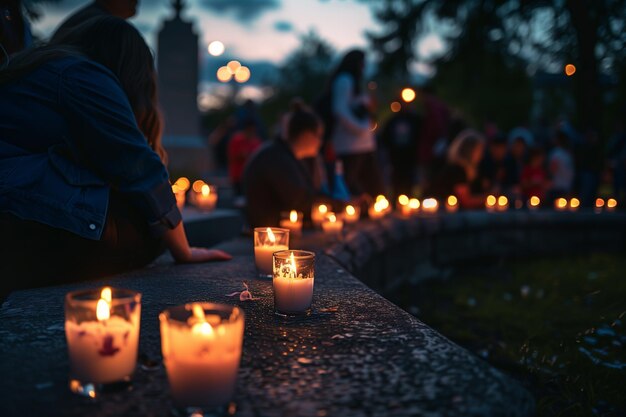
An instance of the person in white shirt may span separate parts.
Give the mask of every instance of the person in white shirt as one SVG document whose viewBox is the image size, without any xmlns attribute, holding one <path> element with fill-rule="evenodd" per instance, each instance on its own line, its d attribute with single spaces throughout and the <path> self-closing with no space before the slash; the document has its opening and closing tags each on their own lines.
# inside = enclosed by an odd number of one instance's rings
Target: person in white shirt
<svg viewBox="0 0 626 417">
<path fill-rule="evenodd" d="M 549 170 L 551 177 L 552 187 L 550 193 L 552 198 L 557 198 L 567 196 L 571 191 L 575 173 L 574 160 L 571 153 L 568 149 L 569 139 L 565 133 L 560 131 L 556 133 L 555 142 L 555 146 L 551 152 L 549 158 Z"/>
<path fill-rule="evenodd" d="M 343 58 L 331 76 L 329 82 L 333 119 L 332 131 L 329 136 L 337 158 L 343 162 L 345 181 L 352 195 L 359 195 L 364 193 L 374 196 L 383 193 L 384 189 L 376 156 L 376 141 L 373 133 L 371 116 L 373 104 L 369 97 L 362 92 L 362 86 L 365 61 L 365 53 L 360 50 L 351 50 Z"/>
</svg>

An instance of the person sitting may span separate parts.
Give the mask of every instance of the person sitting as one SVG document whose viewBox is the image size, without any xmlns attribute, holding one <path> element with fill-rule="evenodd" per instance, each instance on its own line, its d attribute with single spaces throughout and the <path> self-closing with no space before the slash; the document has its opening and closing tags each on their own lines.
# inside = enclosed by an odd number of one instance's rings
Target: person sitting
<svg viewBox="0 0 626 417">
<path fill-rule="evenodd" d="M 484 204 L 484 196 L 475 192 L 475 183 L 478 178 L 478 167 L 482 159 L 484 147 L 484 139 L 480 133 L 470 129 L 466 129 L 458 134 L 451 144 L 448 149 L 446 164 L 434 179 L 426 193 L 425 197 L 434 197 L 443 202 L 449 195 L 457 196 L 460 207 L 466 209 L 481 208 Z"/>
<path fill-rule="evenodd" d="M 91 18 L 106 15 L 113 16 L 124 19 L 128 19 L 134 16 L 137 12 L 138 0 L 95 0 L 71 15 L 62 22 L 51 37 L 51 41 L 56 41 L 58 37 L 63 35 L 70 30 Z"/>
<path fill-rule="evenodd" d="M 157 107 L 157 92 L 152 54 L 138 31 L 123 20 L 109 15 L 88 20 L 53 43 L 16 54 L 6 69 L 0 72 L 0 227 L 3 237 L 0 247 L 0 275 L 5 285 L 39 286 L 60 281 L 98 277 L 140 267 L 150 262 L 167 247 L 177 262 L 197 262 L 230 258 L 225 252 L 189 247 L 164 163 L 165 155 L 161 145 L 161 120 Z"/>
<path fill-rule="evenodd" d="M 292 105 L 292 109 L 286 120 L 285 137 L 263 145 L 251 158 L 245 168 L 243 178 L 244 191 L 247 202 L 247 215 L 250 227 L 279 226 L 280 212 L 294 210 L 310 213 L 311 208 L 318 195 L 310 174 L 302 163 L 305 159 L 314 157 L 319 153 L 323 128 L 319 117 L 300 102 L 296 101 Z"/>
<path fill-rule="evenodd" d="M 549 186 L 547 172 L 545 168 L 545 151 L 541 148 L 533 148 L 529 153 L 528 161 L 522 170 L 520 184 L 524 197 L 527 199 L 533 196 L 543 199 Z"/>
<path fill-rule="evenodd" d="M 500 133 L 496 133 L 491 139 L 488 144 L 487 149 L 479 167 L 479 175 L 481 182 L 482 189 L 494 193 L 500 193 L 504 188 L 504 184 L 506 176 L 506 170 L 507 142 L 506 137 Z"/>
<path fill-rule="evenodd" d="M 551 188 L 549 192 L 549 199 L 553 200 L 560 197 L 567 197 L 572 190 L 575 172 L 575 165 L 573 156 L 569 149 L 569 137 L 563 130 L 558 130 L 554 139 L 554 147 L 550 153 L 548 165 L 551 178 Z"/>
<path fill-rule="evenodd" d="M 228 168 L 230 180 L 234 188 L 237 195 L 241 195 L 242 191 L 241 183 L 244 169 L 246 163 L 250 157 L 261 145 L 261 140 L 257 133 L 256 123 L 254 119 L 248 119 L 245 123 L 243 129 L 234 133 L 228 144 Z"/>
</svg>

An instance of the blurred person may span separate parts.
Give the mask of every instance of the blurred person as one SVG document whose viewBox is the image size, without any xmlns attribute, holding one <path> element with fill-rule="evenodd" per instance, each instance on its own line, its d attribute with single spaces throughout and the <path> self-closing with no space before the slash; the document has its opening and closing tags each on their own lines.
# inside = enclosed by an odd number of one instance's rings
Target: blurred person
<svg viewBox="0 0 626 417">
<path fill-rule="evenodd" d="M 536 147 L 530 150 L 527 164 L 523 167 L 520 179 L 520 184 L 522 193 L 525 199 L 535 196 L 543 199 L 549 186 L 548 174 L 545 165 L 545 152 L 542 148 Z"/>
<path fill-rule="evenodd" d="M 55 41 L 57 37 L 63 35 L 70 30 L 91 18 L 99 16 L 108 15 L 124 19 L 128 19 L 134 16 L 137 12 L 139 0 L 96 0 L 81 8 L 64 20 L 59 26 L 51 37 L 51 41 Z"/>
<path fill-rule="evenodd" d="M 156 76 L 151 52 L 139 32 L 123 20 L 110 16 L 102 16 L 88 20 L 51 44 L 25 51 L 13 57 L 8 67 L 0 72 L 0 226 L 3 236 L 0 252 L 0 273 L 6 286 L 40 286 L 64 280 L 88 279 L 116 273 L 146 265 L 168 247 L 177 262 L 197 262 L 229 258 L 224 252 L 189 247 L 164 162 L 166 155 L 161 146 L 161 119 L 157 107 Z"/>
<path fill-rule="evenodd" d="M 450 194 L 457 197 L 461 207 L 465 209 L 480 208 L 484 206 L 484 194 L 474 192 L 475 183 L 478 179 L 478 173 L 479 165 L 483 156 L 484 146 L 484 138 L 478 131 L 467 129 L 459 133 L 448 148 L 447 159 L 446 163 L 442 169 L 434 178 L 424 197 L 436 197 L 440 202 L 445 200 Z"/>
<path fill-rule="evenodd" d="M 312 110 L 297 101 L 292 104 L 291 112 L 286 117 L 285 137 L 262 145 L 246 164 L 243 176 L 243 187 L 247 202 L 247 217 L 250 227 L 278 226 L 281 212 L 295 210 L 309 213 L 318 193 L 310 173 L 302 163 L 304 159 L 317 157 L 322 141 L 323 126 L 317 115 Z"/>
<path fill-rule="evenodd" d="M 246 163 L 250 157 L 261 145 L 261 140 L 258 135 L 255 121 L 252 118 L 243 124 L 243 129 L 233 134 L 228 144 L 228 168 L 230 180 L 238 195 L 242 194 L 242 189 L 241 184 L 244 168 Z"/>
<path fill-rule="evenodd" d="M 484 156 L 479 167 L 480 186 L 483 190 L 495 193 L 500 193 L 504 188 L 507 172 L 506 168 L 507 146 L 507 138 L 501 133 L 494 133 L 488 143 Z"/>
<path fill-rule="evenodd" d="M 549 155 L 548 162 L 548 168 L 550 176 L 551 185 L 548 197 L 551 200 L 561 197 L 568 196 L 572 190 L 575 172 L 574 158 L 569 150 L 569 138 L 564 131 L 558 130 L 554 139 L 554 146 Z"/>
<path fill-rule="evenodd" d="M 409 195 L 413 194 L 417 156 L 418 138 L 420 126 L 420 119 L 417 113 L 409 109 L 408 104 L 404 103 L 399 112 L 393 114 L 384 125 L 380 134 L 380 139 L 381 143 L 388 153 L 391 171 L 391 179 L 394 201 L 397 196 L 402 194 Z"/>
<path fill-rule="evenodd" d="M 419 177 L 420 182 L 425 188 L 429 187 L 428 183 L 437 172 L 439 172 L 445 163 L 445 150 L 449 144 L 450 138 L 454 138 L 457 134 L 466 128 L 463 118 L 458 112 L 452 115 L 448 107 L 444 102 L 437 98 L 433 89 L 432 85 L 427 85 L 418 91 L 417 98 L 420 103 L 422 108 L 421 117 L 422 122 L 418 139 L 417 160 L 418 168 L 420 172 Z M 457 130 L 451 134 L 451 131 Z"/>
<path fill-rule="evenodd" d="M 360 50 L 351 50 L 345 55 L 330 77 L 327 88 L 330 92 L 334 122 L 331 139 L 336 157 L 343 162 L 345 179 L 350 192 L 354 195 L 365 193 L 374 196 L 383 193 L 384 189 L 376 154 L 376 143 L 372 127 L 372 102 L 368 96 L 363 93 L 363 75 L 365 64 L 365 53 Z"/>
<path fill-rule="evenodd" d="M 522 128 L 515 128 L 509 134 L 509 144 L 508 153 L 505 162 L 505 176 L 503 185 L 504 189 L 503 192 L 514 194 L 519 194 L 520 188 L 521 172 L 526 163 L 527 151 L 531 147 L 533 142 L 531 133 L 527 130 Z"/>
</svg>

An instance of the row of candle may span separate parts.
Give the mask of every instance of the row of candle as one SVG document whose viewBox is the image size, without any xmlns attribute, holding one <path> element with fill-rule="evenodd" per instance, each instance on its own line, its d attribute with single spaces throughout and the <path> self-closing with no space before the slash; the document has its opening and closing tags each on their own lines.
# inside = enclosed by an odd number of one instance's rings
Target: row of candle
<svg viewBox="0 0 626 417">
<path fill-rule="evenodd" d="M 212 211 L 215 207 L 217 203 L 218 197 L 217 189 L 214 185 L 210 185 L 201 180 L 196 180 L 192 185 L 186 177 L 180 177 L 172 186 L 172 191 L 176 198 L 176 202 L 179 210 L 182 210 L 186 202 L 186 198 L 189 191 L 191 205 L 192 203 L 194 205 L 199 209 L 203 211 Z"/>
</svg>

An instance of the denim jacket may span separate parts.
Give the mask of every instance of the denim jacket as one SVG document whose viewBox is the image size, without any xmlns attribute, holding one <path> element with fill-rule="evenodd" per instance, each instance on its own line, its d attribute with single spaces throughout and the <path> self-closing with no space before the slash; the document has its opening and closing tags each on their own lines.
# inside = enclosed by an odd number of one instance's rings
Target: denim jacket
<svg viewBox="0 0 626 417">
<path fill-rule="evenodd" d="M 88 239 L 99 240 L 105 224 L 110 191 L 114 190 L 122 195 L 143 214 L 155 235 L 176 226 L 181 219 L 168 179 L 168 174 L 158 155 L 151 149 L 137 126 L 130 104 L 116 77 L 106 68 L 85 58 L 73 56 L 49 61 L 17 80 L 0 85 L 0 211 L 9 212 L 21 218 L 38 222 L 69 231 Z"/>
</svg>

